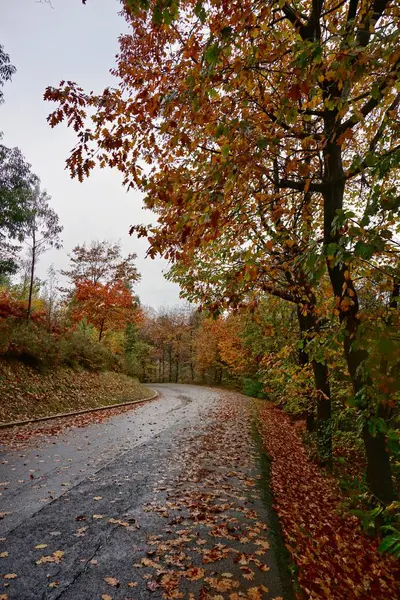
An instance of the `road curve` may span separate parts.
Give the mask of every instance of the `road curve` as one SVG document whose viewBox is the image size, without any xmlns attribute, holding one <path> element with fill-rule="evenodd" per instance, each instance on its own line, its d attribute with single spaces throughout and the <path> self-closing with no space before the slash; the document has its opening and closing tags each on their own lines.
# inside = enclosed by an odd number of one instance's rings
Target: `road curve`
<svg viewBox="0 0 400 600">
<path fill-rule="evenodd" d="M 70 430 L 44 439 L 39 437 L 24 450 L 0 449 L 0 600 L 7 600 L 170 600 L 221 599 L 256 600 L 293 599 L 290 582 L 276 550 L 278 537 L 268 524 L 274 520 L 270 507 L 262 500 L 256 450 L 250 434 L 245 398 L 237 394 L 223 394 L 210 388 L 187 385 L 162 384 L 153 387 L 161 394 L 159 399 L 96 424 Z"/>
<path fill-rule="evenodd" d="M 120 456 L 138 446 L 145 444 L 170 428 L 180 424 L 206 420 L 208 410 L 218 398 L 218 392 L 198 386 L 177 384 L 159 384 L 151 387 L 160 393 L 159 399 L 144 405 L 131 412 L 126 412 L 113 417 L 102 423 L 96 423 L 87 427 L 68 430 L 62 435 L 52 436 L 40 441 L 40 446 L 21 451 L 10 451 L 0 445 L 0 513 L 8 513 L 0 522 L 0 536 L 3 536 L 55 500 Z"/>
</svg>

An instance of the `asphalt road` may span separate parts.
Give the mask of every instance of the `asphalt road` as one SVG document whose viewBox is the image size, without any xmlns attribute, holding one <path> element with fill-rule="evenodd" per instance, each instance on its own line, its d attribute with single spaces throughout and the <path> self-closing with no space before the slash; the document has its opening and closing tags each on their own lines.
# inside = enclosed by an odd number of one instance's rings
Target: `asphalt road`
<svg viewBox="0 0 400 600">
<path fill-rule="evenodd" d="M 38 447 L 21 450 L 2 449 L 0 455 L 0 569 L 0 600 L 93 600 L 161 598 L 167 584 L 161 590 L 156 577 L 171 577 L 161 573 L 159 563 L 151 564 L 155 551 L 160 561 L 178 545 L 195 541 L 209 544 L 200 530 L 193 534 L 179 528 L 185 525 L 185 515 L 178 498 L 200 493 L 204 473 L 210 473 L 209 450 L 204 441 L 216 421 L 216 410 L 221 401 L 219 391 L 195 386 L 169 384 L 152 387 L 161 393 L 160 399 L 146 404 L 135 410 L 112 417 L 105 422 L 71 430 L 38 442 Z M 242 539 L 250 529 L 264 535 L 260 524 L 269 521 L 270 509 L 264 506 L 258 493 L 248 496 L 244 472 L 239 476 L 221 471 L 221 478 L 240 477 L 235 484 L 245 490 L 236 505 L 226 503 L 226 522 L 242 523 Z M 236 569 L 248 569 L 228 556 L 228 550 L 220 550 L 227 553 L 213 567 L 213 574 L 228 570 L 219 594 L 204 596 L 195 573 L 191 572 L 182 596 L 176 591 L 172 581 L 170 598 L 229 597 L 229 579 Z M 273 551 L 263 572 L 260 565 L 252 585 L 264 585 L 266 598 L 289 597 Z M 175 489 L 180 475 L 192 469 L 197 460 L 201 463 L 190 488 Z M 182 552 L 168 563 L 185 569 L 191 554 Z M 231 588 L 240 598 L 248 598 L 245 585 L 242 590 Z M 258 529 L 244 521 L 258 518 Z M 156 552 L 154 548 L 165 537 L 166 545 Z M 253 470 L 254 464 L 243 463 L 242 470 Z M 227 533 L 232 545 L 240 537 Z M 139 564 L 149 569 L 138 576 Z M 178 542 L 171 540 L 178 527 Z M 224 530 L 231 533 L 236 524 Z M 218 517 L 223 524 L 223 510 Z M 226 485 L 222 493 L 229 496 Z"/>
</svg>

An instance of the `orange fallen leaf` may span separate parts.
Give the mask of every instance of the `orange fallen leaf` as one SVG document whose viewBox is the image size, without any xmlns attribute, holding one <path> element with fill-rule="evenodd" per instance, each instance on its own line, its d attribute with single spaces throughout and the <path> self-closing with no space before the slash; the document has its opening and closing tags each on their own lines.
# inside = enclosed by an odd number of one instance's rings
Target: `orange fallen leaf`
<svg viewBox="0 0 400 600">
<path fill-rule="evenodd" d="M 105 577 L 104 580 L 107 583 L 112 586 L 117 587 L 120 585 L 120 581 L 117 578 L 113 577 Z"/>
<path fill-rule="evenodd" d="M 249 599 L 250 600 L 262 600 L 262 595 L 260 587 L 252 587 L 247 590 L 247 595 Z"/>
<path fill-rule="evenodd" d="M 37 559 L 36 564 L 53 563 L 59 563 L 63 557 L 65 553 L 62 551 L 54 551 L 52 555 L 44 556 L 42 556 L 38 561 Z"/>
<path fill-rule="evenodd" d="M 3 574 L 4 579 L 13 579 L 17 578 L 17 575 L 14 573 L 9 573 L 4 575 Z"/>
<path fill-rule="evenodd" d="M 205 573 L 204 569 L 195 567 L 193 567 L 188 569 L 188 570 L 184 572 L 184 576 L 190 580 L 192 580 L 196 581 L 201 579 L 204 577 Z"/>
</svg>

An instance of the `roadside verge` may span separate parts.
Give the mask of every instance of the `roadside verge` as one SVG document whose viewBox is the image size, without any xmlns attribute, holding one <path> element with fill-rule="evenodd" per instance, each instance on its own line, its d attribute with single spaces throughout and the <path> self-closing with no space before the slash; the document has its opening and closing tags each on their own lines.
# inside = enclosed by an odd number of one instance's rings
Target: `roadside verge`
<svg viewBox="0 0 400 600">
<path fill-rule="evenodd" d="M 78 415 L 122 407 L 142 403 L 156 399 L 159 395 L 159 392 L 154 392 L 152 396 L 141 399 L 126 402 L 122 402 L 110 405 L 108 405 L 64 413 L 60 413 L 48 416 L 30 419 L 9 422 L 7 423 L 0 423 L 0 429 L 8 428 L 18 426 L 32 424 L 55 419 L 76 416 Z"/>
</svg>

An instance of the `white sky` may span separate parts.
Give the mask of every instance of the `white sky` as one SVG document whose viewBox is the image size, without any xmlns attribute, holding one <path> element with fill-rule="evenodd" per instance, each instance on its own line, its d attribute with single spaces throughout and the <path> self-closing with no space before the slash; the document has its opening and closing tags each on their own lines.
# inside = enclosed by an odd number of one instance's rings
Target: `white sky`
<svg viewBox="0 0 400 600">
<path fill-rule="evenodd" d="M 48 85 L 56 86 L 61 79 L 75 81 L 86 90 L 100 90 L 115 82 L 109 73 L 118 49 L 118 37 L 126 25 L 123 19 L 117 14 L 120 6 L 118 0 L 88 0 L 85 6 L 78 0 L 52 0 L 53 7 L 31 0 L 0 0 L 0 42 L 18 70 L 12 81 L 3 87 L 5 102 L 0 108 L 0 131 L 4 132 L 3 143 L 8 146 L 18 146 L 52 198 L 51 204 L 57 213 L 64 228 L 62 235 L 64 246 L 60 252 L 51 250 L 41 257 L 37 273 L 43 279 L 51 262 L 58 270 L 68 265 L 68 254 L 75 245 L 94 239 L 120 240 L 125 253 L 134 252 L 138 254 L 137 265 L 143 279 L 136 288 L 143 304 L 157 307 L 179 303 L 179 287 L 163 279 L 162 271 L 167 269 L 167 263 L 160 259 L 144 259 L 147 246 L 146 240 L 128 236 L 129 225 L 153 222 L 153 215 L 141 209 L 141 195 L 137 192 L 127 192 L 122 188 L 120 175 L 114 170 L 96 170 L 83 184 L 69 178 L 64 161 L 75 142 L 74 133 L 62 125 L 52 130 L 45 120 L 53 106 L 43 100 L 43 92 Z"/>
</svg>

